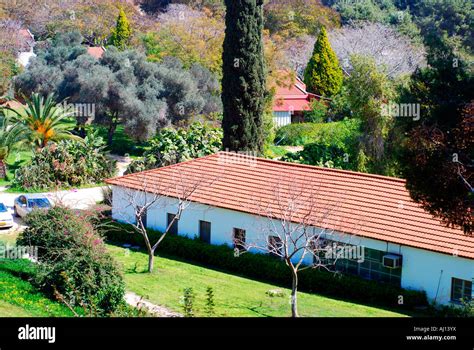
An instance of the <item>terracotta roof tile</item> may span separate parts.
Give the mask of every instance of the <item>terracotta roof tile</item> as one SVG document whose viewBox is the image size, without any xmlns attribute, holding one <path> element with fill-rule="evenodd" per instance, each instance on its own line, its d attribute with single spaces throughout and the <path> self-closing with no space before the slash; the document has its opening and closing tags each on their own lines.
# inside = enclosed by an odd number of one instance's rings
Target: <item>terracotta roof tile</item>
<svg viewBox="0 0 474 350">
<path fill-rule="evenodd" d="M 474 236 L 467 236 L 460 230 L 447 227 L 412 201 L 406 188 L 404 180 L 390 177 L 276 161 L 259 158 L 243 158 L 232 153 L 222 152 L 216 154 L 170 166 L 107 180 L 107 183 L 134 189 L 142 189 L 146 182 L 147 192 L 154 192 L 173 197 L 185 190 L 200 184 L 189 199 L 196 202 L 258 215 L 271 213 L 273 217 L 281 219 L 286 215 L 278 205 L 299 193 L 309 196 L 302 203 L 308 203 L 299 207 L 292 220 L 296 222 L 307 213 L 311 213 L 314 225 L 384 241 L 474 259 Z"/>
</svg>

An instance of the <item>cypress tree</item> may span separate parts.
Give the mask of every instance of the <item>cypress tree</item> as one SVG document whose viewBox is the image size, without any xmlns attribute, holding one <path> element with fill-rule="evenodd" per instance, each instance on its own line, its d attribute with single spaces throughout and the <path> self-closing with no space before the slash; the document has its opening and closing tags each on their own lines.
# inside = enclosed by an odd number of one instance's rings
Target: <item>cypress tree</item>
<svg viewBox="0 0 474 350">
<path fill-rule="evenodd" d="M 313 53 L 304 72 L 304 81 L 307 86 L 308 91 L 314 93 L 324 96 L 331 96 L 337 94 L 342 87 L 343 75 L 342 69 L 340 68 L 338 59 L 335 53 L 332 49 L 328 39 L 326 29 L 322 27 L 314 47 Z"/>
<path fill-rule="evenodd" d="M 264 141 L 263 122 L 263 116 L 266 93 L 265 82 L 265 69 L 262 33 L 263 27 L 263 0 L 225 0 L 227 10 L 226 15 L 226 25 L 223 55 L 222 99 L 223 103 L 223 148 L 232 151 L 252 151 L 262 153 Z"/>
<path fill-rule="evenodd" d="M 124 50 L 128 45 L 131 34 L 131 29 L 130 24 L 122 7 L 120 10 L 117 20 L 116 27 L 113 31 L 110 40 L 110 44 L 116 47 L 121 50 Z"/>
</svg>

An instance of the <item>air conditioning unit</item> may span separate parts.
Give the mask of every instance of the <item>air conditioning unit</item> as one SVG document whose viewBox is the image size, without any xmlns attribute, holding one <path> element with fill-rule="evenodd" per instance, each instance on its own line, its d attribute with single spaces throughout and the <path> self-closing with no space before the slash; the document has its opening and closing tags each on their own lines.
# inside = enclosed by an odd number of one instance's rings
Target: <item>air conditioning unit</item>
<svg viewBox="0 0 474 350">
<path fill-rule="evenodd" d="M 393 254 L 383 255 L 383 265 L 384 267 L 393 269 L 400 268 L 402 264 L 402 256 L 400 255 Z"/>
</svg>

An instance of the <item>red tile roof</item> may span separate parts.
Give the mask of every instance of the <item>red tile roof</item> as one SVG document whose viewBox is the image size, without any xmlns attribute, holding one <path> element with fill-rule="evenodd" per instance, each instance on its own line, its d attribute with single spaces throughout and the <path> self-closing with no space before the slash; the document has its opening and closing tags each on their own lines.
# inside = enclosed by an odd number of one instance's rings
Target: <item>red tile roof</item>
<svg viewBox="0 0 474 350">
<path fill-rule="evenodd" d="M 103 58 L 102 57 L 105 52 L 105 49 L 102 47 L 88 47 L 87 50 L 88 54 L 97 59 Z"/>
<path fill-rule="evenodd" d="M 388 177 L 270 160 L 259 158 L 243 158 L 232 153 L 220 152 L 213 155 L 170 166 L 107 180 L 108 184 L 141 190 L 146 182 L 146 191 L 173 197 L 177 197 L 177 189 L 189 188 L 199 182 L 202 183 L 189 199 L 195 202 L 257 215 L 266 215 L 271 211 L 271 216 L 280 219 L 286 214 L 277 206 L 300 192 L 309 196 L 303 202 L 314 201 L 320 210 L 309 209 L 309 205 L 300 207 L 292 220 L 296 222 L 306 213 L 311 213 L 312 222 L 315 226 L 334 229 L 339 231 L 388 242 L 474 259 L 474 236 L 465 235 L 461 230 L 446 227 L 410 199 L 404 180 Z M 328 208 L 332 208 L 329 214 L 322 219 L 321 215 L 328 212 Z"/>
<path fill-rule="evenodd" d="M 276 86 L 273 109 L 274 112 L 283 111 L 291 111 L 295 112 L 302 111 L 306 111 L 311 109 L 310 104 L 311 101 L 314 97 L 306 91 L 306 86 L 303 81 L 297 77 L 294 78 L 294 82 L 292 82 L 288 72 L 286 74 L 288 77 L 284 83 Z"/>
</svg>

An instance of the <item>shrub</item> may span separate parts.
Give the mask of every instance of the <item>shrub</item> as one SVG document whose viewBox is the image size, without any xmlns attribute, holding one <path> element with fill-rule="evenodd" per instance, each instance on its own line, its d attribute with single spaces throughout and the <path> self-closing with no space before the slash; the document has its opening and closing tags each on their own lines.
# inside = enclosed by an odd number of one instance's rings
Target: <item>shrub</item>
<svg viewBox="0 0 474 350">
<path fill-rule="evenodd" d="M 357 139 L 360 135 L 360 121 L 356 119 L 346 119 L 342 121 L 326 123 L 299 123 L 286 125 L 278 129 L 276 134 L 275 141 L 280 145 L 300 146 L 310 143 L 321 143 L 332 144 L 340 147 L 352 140 Z"/>
<path fill-rule="evenodd" d="M 194 288 L 188 287 L 190 288 L 185 288 L 183 293 L 183 310 L 185 317 L 193 317 L 194 315 L 194 309 L 193 311 L 195 296 L 193 289 Z"/>
<path fill-rule="evenodd" d="M 28 227 L 18 237 L 17 244 L 23 246 L 33 246 L 38 247 L 38 264 L 33 281 L 35 285 L 51 297 L 55 297 L 72 307 L 82 306 L 89 314 L 102 316 L 110 314 L 120 307 L 123 302 L 124 292 L 124 282 L 112 258 L 107 252 L 101 236 L 95 231 L 90 215 L 85 213 L 78 214 L 66 208 L 60 207 L 54 207 L 48 211 L 38 210 L 28 215 L 27 220 Z"/>
<path fill-rule="evenodd" d="M 304 120 L 305 122 L 316 123 L 320 123 L 324 122 L 328 112 L 328 108 L 327 104 L 323 101 L 319 100 L 313 100 L 311 103 L 311 110 L 304 113 Z"/>
<path fill-rule="evenodd" d="M 57 143 L 53 143 L 38 151 L 34 154 L 31 163 L 19 169 L 15 173 L 15 177 L 12 183 L 12 187 L 21 188 L 25 190 L 42 191 L 50 190 L 59 187 L 65 187 L 78 186 L 99 183 L 105 179 L 113 176 L 116 173 L 115 162 L 109 159 L 104 151 L 105 145 L 103 139 L 94 134 L 90 134 L 84 140 L 84 142 L 73 140 L 64 140 Z"/>
<path fill-rule="evenodd" d="M 179 257 L 211 267 L 242 275 L 246 277 L 268 282 L 287 287 L 291 287 L 291 274 L 285 263 L 278 259 L 262 254 L 241 254 L 238 258 L 234 256 L 233 249 L 225 245 L 218 246 L 206 244 L 197 239 L 193 239 L 177 236 L 167 236 L 160 246 L 160 253 Z M 401 307 L 409 309 L 422 305 L 428 305 L 425 292 L 406 290 L 396 286 L 362 279 L 355 276 L 336 274 L 321 270 L 313 269 L 306 269 L 299 274 L 299 280 L 300 290 L 363 303 L 374 304 L 389 307 Z M 142 235 L 131 235 L 125 225 L 116 223 L 106 233 L 107 239 L 112 242 L 144 246 Z M 161 234 L 150 230 L 149 234 L 152 241 Z M 404 301 L 403 305 L 398 304 L 399 295 L 403 295 Z"/>
<path fill-rule="evenodd" d="M 221 149 L 222 131 L 218 128 L 208 127 L 199 123 L 194 123 L 187 129 L 180 129 L 166 128 L 161 130 L 158 135 L 151 140 L 149 149 L 145 151 L 142 159 L 132 162 L 127 169 L 127 173 L 132 173 L 178 163 L 187 160 L 204 156 L 215 153 Z"/>
<path fill-rule="evenodd" d="M 291 162 L 320 166 L 330 168 L 335 168 L 347 170 L 355 170 L 355 163 L 349 160 L 355 159 L 355 155 L 347 153 L 346 147 L 339 147 L 331 144 L 313 143 L 305 146 L 303 150 L 295 153 L 290 152 L 283 156 L 280 160 Z"/>
</svg>

